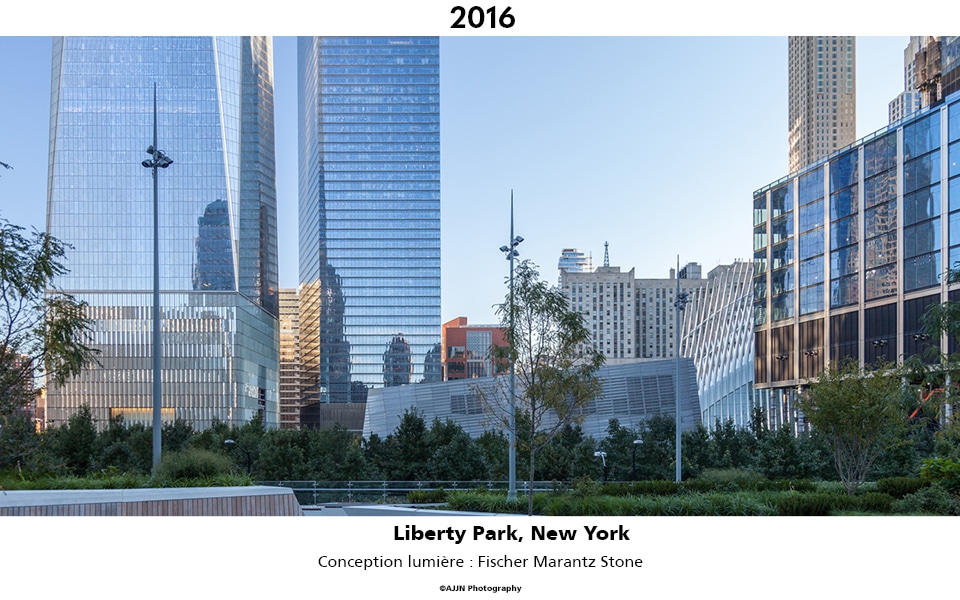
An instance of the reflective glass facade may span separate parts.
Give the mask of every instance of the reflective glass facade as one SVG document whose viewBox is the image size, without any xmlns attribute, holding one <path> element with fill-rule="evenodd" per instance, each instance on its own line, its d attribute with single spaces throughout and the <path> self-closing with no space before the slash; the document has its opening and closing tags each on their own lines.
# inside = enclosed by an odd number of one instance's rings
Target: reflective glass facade
<svg viewBox="0 0 960 600">
<path fill-rule="evenodd" d="M 301 37 L 298 42 L 299 100 L 300 343 L 305 402 L 365 402 L 369 388 L 420 382 L 426 366 L 436 362 L 436 348 L 440 340 L 440 192 L 439 38 L 400 37 L 364 38 Z"/>
<path fill-rule="evenodd" d="M 69 37 L 54 39 L 47 230 L 74 247 L 68 254 L 69 274 L 58 279 L 58 286 L 88 302 L 94 322 L 94 344 L 101 349 L 100 366 L 90 367 L 74 381 L 48 392 L 48 418 L 56 423 L 66 419 L 82 402 L 90 405 L 97 420 L 105 423 L 110 415 L 124 414 L 127 420 L 148 420 L 152 399 L 153 182 L 150 170 L 140 166 L 153 139 L 154 84 L 157 90 L 158 145 L 175 163 L 158 172 L 163 405 L 164 419 L 183 418 L 202 428 L 215 419 L 240 425 L 262 411 L 268 425 L 277 423 L 278 328 L 276 214 L 274 163 L 272 41 L 264 37 Z"/>
<path fill-rule="evenodd" d="M 957 92 L 794 174 L 769 185 L 753 194 L 755 255 L 754 306 L 755 381 L 761 388 L 771 388 L 772 405 L 789 406 L 793 391 L 815 377 L 830 362 L 851 358 L 865 365 L 923 354 L 931 343 L 920 319 L 929 305 L 960 296 L 960 286 L 943 276 L 947 268 L 960 268 L 960 136 L 960 92 Z M 777 222 L 783 190 L 792 185 L 797 188 L 797 209 L 793 224 Z M 782 240 L 792 231 L 798 231 L 797 261 L 793 264 Z M 778 301 L 796 278 L 800 295 L 788 307 Z M 943 342 L 942 352 L 954 352 L 953 342 Z"/>
</svg>

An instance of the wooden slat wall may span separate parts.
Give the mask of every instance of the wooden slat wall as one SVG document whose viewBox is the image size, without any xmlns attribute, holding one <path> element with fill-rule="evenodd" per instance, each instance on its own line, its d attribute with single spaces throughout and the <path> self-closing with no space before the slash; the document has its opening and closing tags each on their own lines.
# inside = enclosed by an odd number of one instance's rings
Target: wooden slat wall
<svg viewBox="0 0 960 600">
<path fill-rule="evenodd" d="M 171 500 L 117 502 L 29 506 L 15 507 L 0 507 L 0 516 L 259 516 L 302 516 L 303 512 L 293 494 L 198 498 Z"/>
</svg>

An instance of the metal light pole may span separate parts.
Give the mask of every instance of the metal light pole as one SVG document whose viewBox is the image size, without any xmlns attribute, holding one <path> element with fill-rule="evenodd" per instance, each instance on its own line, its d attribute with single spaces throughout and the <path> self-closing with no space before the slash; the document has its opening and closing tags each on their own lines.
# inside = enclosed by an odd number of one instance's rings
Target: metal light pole
<svg viewBox="0 0 960 600">
<path fill-rule="evenodd" d="M 232 439 L 227 439 L 222 442 L 226 445 L 235 445 L 239 448 L 245 453 L 246 457 L 247 474 L 249 477 L 252 473 L 252 468 L 251 455 L 249 451 L 236 441 Z"/>
<path fill-rule="evenodd" d="M 514 346 L 514 258 L 520 255 L 515 248 L 523 241 L 522 237 L 514 235 L 513 191 L 511 189 L 510 234 L 510 244 L 500 247 L 510 264 L 509 287 L 509 337 L 511 357 L 510 362 L 510 389 L 508 422 L 509 430 L 508 471 L 508 500 L 516 500 L 517 495 L 516 486 L 516 429 L 515 362 L 512 357 Z"/>
<path fill-rule="evenodd" d="M 642 445 L 643 441 L 642 439 L 636 439 L 633 441 L 632 464 L 632 468 L 631 481 L 636 481 L 636 451 L 638 445 Z"/>
<path fill-rule="evenodd" d="M 158 179 L 157 168 L 166 168 L 174 162 L 157 148 L 157 87 L 155 82 L 153 100 L 153 143 L 145 150 L 151 156 L 151 160 L 145 160 L 141 163 L 143 167 L 152 169 L 153 187 L 153 231 L 154 235 L 153 254 L 153 316 L 152 320 L 153 372 L 153 463 L 153 467 L 155 471 L 161 459 L 161 373 L 160 364 L 161 356 L 160 333 L 159 256 L 159 220 L 158 197 Z"/>
<path fill-rule="evenodd" d="M 676 362 L 675 401 L 676 420 L 675 427 L 675 461 L 676 465 L 675 480 L 678 484 L 682 480 L 681 459 L 681 426 L 682 422 L 681 411 L 680 376 L 681 368 L 680 337 L 680 327 L 681 321 L 680 316 L 688 300 L 688 294 L 681 292 L 680 281 L 679 255 L 677 261 L 676 281 L 675 320 L 675 346 Z"/>
<path fill-rule="evenodd" d="M 603 451 L 595 451 L 593 456 L 601 458 L 602 462 L 603 472 L 603 483 L 607 483 L 607 465 L 606 460 L 607 453 Z"/>
</svg>

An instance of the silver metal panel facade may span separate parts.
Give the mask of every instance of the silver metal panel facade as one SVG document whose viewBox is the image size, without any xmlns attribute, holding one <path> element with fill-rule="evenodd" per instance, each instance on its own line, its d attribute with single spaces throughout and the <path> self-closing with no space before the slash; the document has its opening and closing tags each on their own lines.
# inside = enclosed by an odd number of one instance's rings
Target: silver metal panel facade
<svg viewBox="0 0 960 600">
<path fill-rule="evenodd" d="M 483 403 L 482 395 L 500 393 L 505 389 L 506 378 L 496 377 L 375 389 L 369 393 L 363 433 L 366 438 L 375 433 L 382 437 L 393 433 L 405 411 L 415 409 L 430 423 L 435 419 L 452 419 L 474 438 L 486 431 L 497 428 L 498 420 Z M 585 406 L 581 426 L 585 434 L 598 439 L 605 437 L 609 420 L 616 417 L 623 426 L 634 427 L 642 421 L 657 414 L 675 415 L 675 386 L 676 360 L 651 360 L 604 366 L 599 373 L 602 380 L 602 395 Z M 681 358 L 681 413 L 683 430 L 691 429 L 702 421 L 693 359 Z"/>
</svg>

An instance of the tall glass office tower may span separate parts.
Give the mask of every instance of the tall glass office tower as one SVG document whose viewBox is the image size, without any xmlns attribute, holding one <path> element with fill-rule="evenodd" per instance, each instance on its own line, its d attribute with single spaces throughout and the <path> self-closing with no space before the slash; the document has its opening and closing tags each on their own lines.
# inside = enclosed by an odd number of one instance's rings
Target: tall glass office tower
<svg viewBox="0 0 960 600">
<path fill-rule="evenodd" d="M 298 41 L 300 146 L 299 150 L 301 326 L 301 354 L 306 403 L 364 403 L 369 388 L 419 382 L 437 356 L 431 352 L 440 340 L 440 219 L 439 38 L 396 37 L 362 38 L 301 37 Z"/>
<path fill-rule="evenodd" d="M 127 421 L 150 422 L 152 395 L 153 184 L 150 170 L 140 166 L 153 139 L 154 85 L 157 91 L 158 145 L 175 163 L 159 172 L 159 226 L 162 351 L 162 420 L 183 418 L 202 428 L 217 420 L 238 425 L 261 413 L 268 424 L 277 423 L 278 328 L 276 210 L 273 101 L 272 40 L 265 37 L 70 37 L 54 39 L 53 60 L 47 232 L 73 246 L 68 255 L 69 273 L 56 281 L 61 288 L 88 302 L 94 323 L 93 344 L 101 350 L 100 362 L 63 387 L 48 390 L 48 419 L 59 424 L 85 402 L 101 424 L 120 414 Z"/>
</svg>

